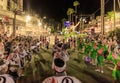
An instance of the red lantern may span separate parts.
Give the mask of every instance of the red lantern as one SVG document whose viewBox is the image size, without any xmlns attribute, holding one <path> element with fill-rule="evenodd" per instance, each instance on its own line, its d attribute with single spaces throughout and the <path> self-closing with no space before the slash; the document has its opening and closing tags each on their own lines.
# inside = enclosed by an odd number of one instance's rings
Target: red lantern
<svg viewBox="0 0 120 83">
<path fill-rule="evenodd" d="M 8 16 L 4 16 L 3 21 L 4 23 L 8 23 L 9 21 L 9 17 Z"/>
</svg>

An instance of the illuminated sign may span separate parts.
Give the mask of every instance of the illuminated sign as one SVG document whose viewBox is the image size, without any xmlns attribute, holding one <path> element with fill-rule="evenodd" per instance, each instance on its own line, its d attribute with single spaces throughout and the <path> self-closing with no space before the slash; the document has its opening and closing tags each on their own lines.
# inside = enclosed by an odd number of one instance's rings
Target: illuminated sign
<svg viewBox="0 0 120 83">
<path fill-rule="evenodd" d="M 69 21 L 65 21 L 64 24 L 65 27 L 69 27 L 71 24 L 71 22 Z"/>
</svg>

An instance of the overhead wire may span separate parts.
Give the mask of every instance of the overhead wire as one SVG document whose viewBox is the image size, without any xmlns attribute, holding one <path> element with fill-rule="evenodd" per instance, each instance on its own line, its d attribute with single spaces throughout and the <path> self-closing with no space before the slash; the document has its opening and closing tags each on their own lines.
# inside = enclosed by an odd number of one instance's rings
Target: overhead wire
<svg viewBox="0 0 120 83">
<path fill-rule="evenodd" d="M 101 8 L 99 8 L 93 13 L 91 14 L 96 14 Z M 107 0 L 105 3 L 105 6 L 109 1 L 111 0 Z"/>
</svg>

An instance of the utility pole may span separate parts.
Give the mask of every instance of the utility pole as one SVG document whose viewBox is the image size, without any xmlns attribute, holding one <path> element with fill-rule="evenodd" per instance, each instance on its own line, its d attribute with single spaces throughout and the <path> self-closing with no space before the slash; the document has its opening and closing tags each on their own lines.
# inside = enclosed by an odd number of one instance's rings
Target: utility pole
<svg viewBox="0 0 120 83">
<path fill-rule="evenodd" d="M 105 7 L 104 9 L 105 4 L 105 0 L 101 0 L 101 31 L 103 35 L 104 33 L 104 17 Z"/>
<path fill-rule="evenodd" d="M 16 32 L 16 16 L 17 12 L 15 8 L 14 12 L 13 25 L 13 36 L 15 36 Z"/>
<path fill-rule="evenodd" d="M 77 19 L 78 17 L 76 13 L 75 18 L 75 24 L 77 24 Z"/>
<path fill-rule="evenodd" d="M 114 26 L 113 30 L 117 29 L 116 28 L 116 14 L 115 16 L 116 8 L 116 0 L 114 0 L 113 4 L 114 6 L 113 10 L 114 8 Z"/>
</svg>

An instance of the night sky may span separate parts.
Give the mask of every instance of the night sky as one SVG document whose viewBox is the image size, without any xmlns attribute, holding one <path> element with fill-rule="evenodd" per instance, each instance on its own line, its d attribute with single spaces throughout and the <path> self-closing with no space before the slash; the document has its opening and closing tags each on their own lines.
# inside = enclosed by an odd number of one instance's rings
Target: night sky
<svg viewBox="0 0 120 83">
<path fill-rule="evenodd" d="M 66 13 L 68 8 L 74 8 L 73 3 L 75 0 L 24 0 L 24 9 L 27 10 L 30 8 L 30 10 L 37 12 L 40 16 L 45 16 L 49 18 L 53 18 L 58 21 L 59 21 L 63 18 L 65 17 L 65 18 L 67 17 Z M 100 8 L 100 0 L 77 0 L 81 3 L 80 4 L 78 7 L 78 13 L 81 14 L 91 14 L 96 11 L 96 10 Z M 107 3 L 105 7 L 106 7 L 106 12 L 112 10 L 113 8 L 113 0 L 105 0 Z M 95 14 L 98 15 L 100 14 L 100 11 L 99 11 Z"/>
</svg>

